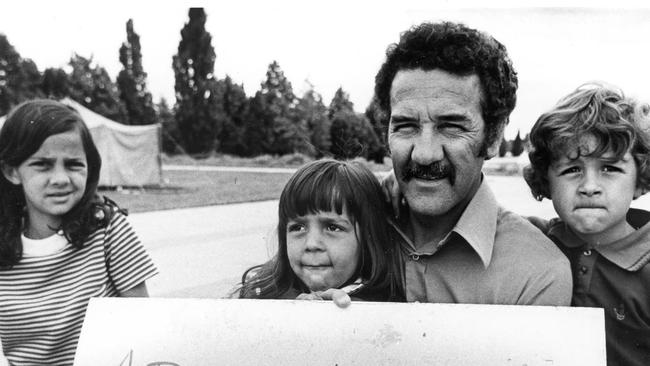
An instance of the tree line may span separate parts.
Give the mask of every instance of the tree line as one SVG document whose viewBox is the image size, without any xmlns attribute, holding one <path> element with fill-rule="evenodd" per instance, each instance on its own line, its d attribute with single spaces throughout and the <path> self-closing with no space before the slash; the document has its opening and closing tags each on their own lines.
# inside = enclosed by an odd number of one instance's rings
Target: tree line
<svg viewBox="0 0 650 366">
<path fill-rule="evenodd" d="M 327 106 L 311 84 L 303 96 L 297 96 L 278 62 L 272 61 L 268 66 L 265 79 L 252 97 L 247 96 L 242 85 L 236 83 L 227 75 L 222 79 L 215 77 L 214 66 L 216 58 L 211 35 L 205 28 L 207 16 L 202 8 L 189 8 L 188 20 L 181 30 L 181 39 L 171 64 L 175 77 L 175 102 L 172 107 L 163 97 L 155 104 L 146 84 L 147 74 L 143 69 L 140 41 L 131 18 L 126 22 L 126 38 L 119 50 L 119 58 L 122 68 L 114 82 L 105 69 L 88 58 L 74 54 L 69 61 L 67 71 L 62 68 L 47 68 L 41 73 L 31 59 L 22 57 L 11 44 L 6 35 L 0 34 L 0 115 L 4 115 L 15 105 L 25 100 L 40 97 L 59 99 L 68 97 L 99 114 L 123 124 L 135 125 L 162 123 L 163 151 L 170 153 L 183 153 L 195 156 L 208 155 L 216 152 L 241 156 L 276 155 L 299 153 L 318 158 L 324 156 L 347 159 L 361 157 L 382 163 L 386 154 L 385 141 L 385 118 L 379 112 L 373 99 L 363 113 L 356 113 L 348 95 L 341 86 Z"/>
</svg>

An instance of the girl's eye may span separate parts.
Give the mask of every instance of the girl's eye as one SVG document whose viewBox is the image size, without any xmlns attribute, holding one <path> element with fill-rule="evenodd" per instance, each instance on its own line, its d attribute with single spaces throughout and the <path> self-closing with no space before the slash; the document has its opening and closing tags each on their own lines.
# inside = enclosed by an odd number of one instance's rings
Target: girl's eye
<svg viewBox="0 0 650 366">
<path fill-rule="evenodd" d="M 298 232 L 304 230 L 304 225 L 296 223 L 292 223 L 287 225 L 287 232 Z"/>
<path fill-rule="evenodd" d="M 344 230 L 341 226 L 334 224 L 330 224 L 327 226 L 327 230 L 330 231 L 335 232 L 344 231 Z"/>
<path fill-rule="evenodd" d="M 82 162 L 71 162 L 67 164 L 70 169 L 76 170 L 80 170 L 85 168 L 86 166 L 87 165 Z"/>
<path fill-rule="evenodd" d="M 44 161 L 33 161 L 28 165 L 34 167 L 38 169 L 43 169 L 47 167 L 48 165 L 48 163 Z"/>
<path fill-rule="evenodd" d="M 582 170 L 578 167 L 574 166 L 572 167 L 571 167 L 561 170 L 559 175 L 564 175 L 576 173 L 578 173 Z"/>
</svg>

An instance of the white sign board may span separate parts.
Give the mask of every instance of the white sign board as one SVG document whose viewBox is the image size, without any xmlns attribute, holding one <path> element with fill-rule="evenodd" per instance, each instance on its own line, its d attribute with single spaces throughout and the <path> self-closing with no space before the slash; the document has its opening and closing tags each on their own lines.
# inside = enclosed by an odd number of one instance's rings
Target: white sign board
<svg viewBox="0 0 650 366">
<path fill-rule="evenodd" d="M 339 309 L 331 302 L 280 300 L 91 298 L 83 326 L 74 365 L 146 366 L 243 365 L 448 365 L 606 366 L 603 309 L 562 307 L 353 302 L 349 308 Z"/>
</svg>

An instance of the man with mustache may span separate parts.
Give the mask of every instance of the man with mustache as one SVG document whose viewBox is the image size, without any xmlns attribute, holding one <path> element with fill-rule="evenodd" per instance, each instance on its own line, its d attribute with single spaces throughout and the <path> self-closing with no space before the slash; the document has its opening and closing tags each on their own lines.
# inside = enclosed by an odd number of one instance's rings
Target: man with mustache
<svg viewBox="0 0 650 366">
<path fill-rule="evenodd" d="M 555 245 L 525 219 L 500 207 L 481 172 L 484 161 L 496 155 L 503 131 L 516 101 L 517 77 L 504 46 L 489 35 L 456 23 L 422 23 L 402 34 L 399 43 L 388 47 L 387 57 L 376 77 L 375 95 L 380 111 L 388 120 L 388 142 L 397 184 L 406 204 L 402 206 L 394 223 L 396 242 L 403 250 L 407 300 L 420 302 L 543 305 L 570 305 L 572 285 L 569 263 Z"/>
</svg>

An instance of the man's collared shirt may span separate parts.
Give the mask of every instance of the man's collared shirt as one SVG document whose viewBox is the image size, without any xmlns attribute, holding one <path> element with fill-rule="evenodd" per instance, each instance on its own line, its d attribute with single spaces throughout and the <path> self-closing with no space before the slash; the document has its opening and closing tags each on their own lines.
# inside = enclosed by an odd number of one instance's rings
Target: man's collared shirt
<svg viewBox="0 0 650 366">
<path fill-rule="evenodd" d="M 484 180 L 452 230 L 444 239 L 437 243 L 427 243 L 417 249 L 411 239 L 394 224 L 396 239 L 401 246 L 405 261 L 406 301 L 448 303 L 543 305 L 570 305 L 572 284 L 569 262 L 561 252 L 541 231 L 519 216 L 500 207 L 488 185 Z"/>
</svg>

